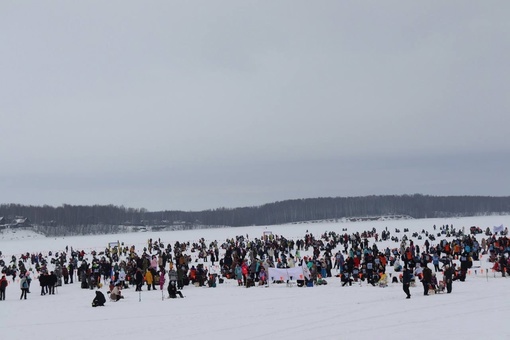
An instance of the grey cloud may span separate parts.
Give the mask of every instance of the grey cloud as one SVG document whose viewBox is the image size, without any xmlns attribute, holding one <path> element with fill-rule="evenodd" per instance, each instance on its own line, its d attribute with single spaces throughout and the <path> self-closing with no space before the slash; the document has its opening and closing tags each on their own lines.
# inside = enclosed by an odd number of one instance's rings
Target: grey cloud
<svg viewBox="0 0 510 340">
<path fill-rule="evenodd" d="M 504 194 L 505 174 L 497 166 L 487 169 L 469 159 L 485 158 L 483 164 L 499 164 L 510 148 L 507 136 L 509 101 L 509 3 L 495 0 L 491 5 L 461 2 L 336 2 L 283 1 L 267 3 L 244 1 L 153 2 L 145 4 L 130 1 L 77 3 L 31 1 L 5 4 L 0 16 L 0 71 L 4 80 L 0 84 L 1 135 L 0 156 L 9 164 L 0 170 L 0 178 L 6 183 L 1 202 L 76 203 L 109 203 L 142 206 L 151 209 L 187 209 L 258 204 L 288 198 L 421 192 L 431 194 Z"/>
</svg>

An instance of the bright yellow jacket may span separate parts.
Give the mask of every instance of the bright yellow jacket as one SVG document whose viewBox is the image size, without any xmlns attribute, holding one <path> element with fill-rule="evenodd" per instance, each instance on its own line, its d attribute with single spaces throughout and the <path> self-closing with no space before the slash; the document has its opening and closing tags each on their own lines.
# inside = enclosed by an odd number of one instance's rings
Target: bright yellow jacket
<svg viewBox="0 0 510 340">
<path fill-rule="evenodd" d="M 148 285 L 152 285 L 153 281 L 153 276 L 150 270 L 147 270 L 145 276 L 145 281 L 146 281 Z"/>
</svg>

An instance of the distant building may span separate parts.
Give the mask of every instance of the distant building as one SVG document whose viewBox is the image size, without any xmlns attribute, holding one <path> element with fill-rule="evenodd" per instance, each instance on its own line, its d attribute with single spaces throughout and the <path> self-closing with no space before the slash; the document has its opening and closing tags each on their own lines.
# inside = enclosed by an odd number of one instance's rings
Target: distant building
<svg viewBox="0 0 510 340">
<path fill-rule="evenodd" d="M 12 228 L 18 228 L 31 227 L 31 222 L 28 218 L 22 217 L 16 217 L 12 222 L 10 225 Z"/>
</svg>

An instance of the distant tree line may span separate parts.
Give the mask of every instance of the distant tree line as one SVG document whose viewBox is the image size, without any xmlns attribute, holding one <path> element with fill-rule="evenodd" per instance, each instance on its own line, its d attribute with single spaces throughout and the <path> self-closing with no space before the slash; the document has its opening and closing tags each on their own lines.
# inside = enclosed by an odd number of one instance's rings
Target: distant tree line
<svg viewBox="0 0 510 340">
<path fill-rule="evenodd" d="M 190 211 L 168 211 L 150 212 L 143 208 L 138 209 L 121 206 L 107 205 L 81 206 L 65 204 L 59 207 L 45 206 L 28 206 L 16 204 L 0 204 L 0 217 L 13 218 L 21 216 L 29 219 L 31 225 L 46 233 L 53 228 L 61 235 L 67 230 L 70 234 L 95 233 L 99 231 L 108 233 L 117 231 L 119 226 L 168 226 L 177 225 L 191 228 L 199 225 L 210 226 L 233 226 L 272 225 L 316 220 L 337 219 L 358 217 L 398 215 L 405 215 L 415 218 L 455 217 L 494 214 L 510 214 L 510 196 L 501 197 L 483 196 L 434 196 L 416 194 L 412 195 L 395 195 L 352 197 L 329 197 L 288 200 L 250 207 L 230 208 L 221 208 L 194 212 Z"/>
</svg>

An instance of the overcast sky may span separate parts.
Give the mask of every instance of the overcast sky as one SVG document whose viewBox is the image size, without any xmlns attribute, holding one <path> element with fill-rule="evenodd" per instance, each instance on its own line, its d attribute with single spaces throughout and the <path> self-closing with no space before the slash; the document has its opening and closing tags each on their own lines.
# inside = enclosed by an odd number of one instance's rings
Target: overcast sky
<svg viewBox="0 0 510 340">
<path fill-rule="evenodd" d="M 436 195 L 510 195 L 510 1 L 219 1 L 33 1 L 0 1 L 0 202 L 39 205 L 84 204 L 111 204 L 151 210 L 196 210 L 257 205 L 294 198 L 418 193 Z"/>
</svg>

